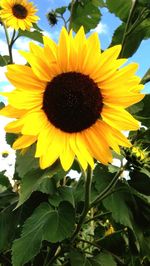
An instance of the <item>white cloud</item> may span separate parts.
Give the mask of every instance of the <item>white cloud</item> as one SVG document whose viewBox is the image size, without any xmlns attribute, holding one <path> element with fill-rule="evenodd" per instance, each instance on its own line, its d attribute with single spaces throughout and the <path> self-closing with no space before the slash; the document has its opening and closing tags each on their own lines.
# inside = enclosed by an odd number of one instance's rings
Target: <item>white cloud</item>
<svg viewBox="0 0 150 266">
<path fill-rule="evenodd" d="M 21 37 L 23 38 L 18 38 L 15 43 L 14 47 L 16 48 L 14 49 L 21 50 L 26 50 L 24 51 L 29 50 L 29 43 L 32 41 L 28 38 Z"/>
<path fill-rule="evenodd" d="M 43 35 L 46 36 L 47 36 L 54 40 L 54 41 L 58 41 L 60 33 L 60 31 L 56 30 L 52 33 L 51 33 L 47 31 L 43 31 Z"/>
<path fill-rule="evenodd" d="M 25 64 L 26 62 L 26 60 L 19 54 L 17 49 L 13 48 L 12 51 L 14 62 L 17 64 Z M 0 41 L 0 54 L 3 55 L 8 55 L 8 47 L 5 41 L 1 40 Z"/>
<path fill-rule="evenodd" d="M 108 26 L 105 24 L 101 22 L 97 25 L 97 27 L 96 28 L 91 30 L 93 32 L 97 32 L 99 34 L 103 34 L 108 35 L 109 33 Z"/>
</svg>

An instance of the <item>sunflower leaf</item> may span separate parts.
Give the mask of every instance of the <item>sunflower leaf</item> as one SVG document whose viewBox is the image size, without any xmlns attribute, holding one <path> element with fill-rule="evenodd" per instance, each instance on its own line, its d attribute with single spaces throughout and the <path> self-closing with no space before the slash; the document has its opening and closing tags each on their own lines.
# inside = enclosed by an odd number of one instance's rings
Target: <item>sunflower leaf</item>
<svg viewBox="0 0 150 266">
<path fill-rule="evenodd" d="M 135 30 L 130 33 L 126 39 L 124 46 L 124 50 L 121 56 L 126 58 L 130 57 L 136 52 L 140 45 L 142 41 L 142 40 L 146 39 L 150 37 L 150 32 L 149 23 L 148 19 L 144 21 L 139 25 L 139 26 L 135 28 Z M 112 41 L 110 46 L 113 46 L 122 43 L 122 40 L 126 25 L 127 24 L 123 22 L 115 31 L 113 36 Z"/>
<path fill-rule="evenodd" d="M 118 1 L 114 0 L 108 0 L 106 1 L 107 7 L 111 13 L 113 13 L 123 21 L 126 22 L 132 3 L 132 1 L 130 0 L 122 0 Z"/>
<path fill-rule="evenodd" d="M 104 206 L 107 210 L 112 211 L 112 216 L 116 222 L 129 227 L 132 231 L 133 229 L 133 216 L 131 211 L 127 205 L 125 199 L 125 195 L 123 192 L 117 191 L 119 192 L 114 193 L 106 198 L 103 202 Z"/>
<path fill-rule="evenodd" d="M 10 57 L 7 55 L 3 55 L 5 56 L 0 55 L 0 66 L 2 67 L 8 64 L 9 63 Z"/>
<path fill-rule="evenodd" d="M 35 41 L 39 41 L 37 42 L 43 43 L 43 35 L 39 30 L 37 31 L 38 30 L 30 31 L 24 31 L 20 29 L 19 30 L 19 36 L 23 36 L 31 39 Z"/>
<path fill-rule="evenodd" d="M 12 248 L 12 258 L 13 266 L 21 266 L 23 265 L 31 259 L 39 252 L 41 245 L 43 230 L 44 225 L 46 224 L 50 216 L 52 210 L 51 210 L 50 206 L 46 203 L 42 203 L 26 221 L 23 228 L 22 234 L 20 238 L 14 241 Z"/>
<path fill-rule="evenodd" d="M 23 230 L 20 238 L 14 241 L 12 249 L 12 256 L 13 266 L 21 266 L 33 258 L 40 250 L 42 241 L 45 240 L 55 243 L 58 241 L 61 241 L 70 236 L 74 228 L 74 210 L 72 206 L 68 203 L 64 202 L 59 205 L 58 210 L 53 210 L 48 203 L 41 203 L 38 208 L 36 208 L 33 214 L 26 221 L 23 227 Z"/>
<path fill-rule="evenodd" d="M 17 135 L 13 133 L 6 133 L 5 137 L 7 144 L 10 144 L 8 145 L 12 146 L 14 142 L 17 138 Z"/>
<path fill-rule="evenodd" d="M 0 111 L 4 106 L 5 108 L 5 104 L 2 102 L 0 102 Z"/>
<path fill-rule="evenodd" d="M 76 1 L 73 7 L 72 19 L 71 24 L 71 29 L 72 27 L 74 31 L 77 32 L 81 26 L 83 26 L 86 33 L 97 26 L 100 20 L 101 16 L 101 14 L 99 8 L 96 6 L 95 6 L 94 2 L 86 0 L 82 2 L 80 2 Z"/>
<path fill-rule="evenodd" d="M 13 211 L 15 204 L 16 203 L 13 203 L 6 208 L 0 212 L 0 247 L 0 251 L 5 250 L 7 248 L 9 248 L 10 244 L 12 241 L 14 237 L 18 223 L 18 216 L 19 212 L 17 211 Z"/>
<path fill-rule="evenodd" d="M 57 167 L 55 168 L 50 167 L 52 168 L 47 169 L 46 171 L 39 169 L 32 170 L 25 175 L 22 179 L 20 191 L 19 201 L 17 206 L 16 208 L 23 204 L 27 199 L 31 196 L 32 192 L 36 191 L 40 191 L 47 194 L 52 195 L 53 195 L 56 189 L 56 184 L 54 179 L 51 178 L 55 176 L 56 176 L 56 179 L 58 175 L 62 176 L 64 173 L 64 171 Z"/>
<path fill-rule="evenodd" d="M 75 214 L 74 209 L 70 203 L 65 201 L 63 202 L 61 202 L 59 206 L 57 211 L 55 210 L 49 218 L 49 220 L 47 224 L 45 224 L 44 229 L 44 237 L 43 235 L 44 240 L 51 241 L 49 242 L 55 243 L 59 241 L 61 241 L 71 236 L 75 227 Z"/>
<path fill-rule="evenodd" d="M 112 255 L 108 252 L 102 252 L 93 259 L 100 263 L 100 265 L 106 266 L 110 265 L 113 266 L 117 266 L 117 264 L 114 259 Z"/>
<path fill-rule="evenodd" d="M 138 113 L 135 114 L 139 117 L 139 119 L 142 123 L 144 126 L 149 127 L 150 125 L 150 107 L 149 109 L 150 105 L 150 94 L 147 94 L 142 101 L 143 105 L 143 109 L 141 111 L 140 109 Z"/>
<path fill-rule="evenodd" d="M 63 6 L 61 8 L 57 8 L 56 7 L 55 12 L 62 15 L 66 12 L 67 6 Z"/>
<path fill-rule="evenodd" d="M 6 188 L 12 187 L 11 186 L 11 184 L 7 176 L 4 175 L 5 171 L 1 172 L 0 173 L 0 185 Z"/>
<path fill-rule="evenodd" d="M 16 170 L 18 173 L 20 178 L 24 178 L 22 177 L 27 174 L 29 172 L 34 169 L 38 169 L 39 167 L 39 160 L 36 158 L 34 158 L 35 153 L 35 149 L 36 147 L 37 146 L 33 145 L 31 147 L 26 150 L 24 154 L 23 154 L 19 152 L 16 153 Z"/>
</svg>

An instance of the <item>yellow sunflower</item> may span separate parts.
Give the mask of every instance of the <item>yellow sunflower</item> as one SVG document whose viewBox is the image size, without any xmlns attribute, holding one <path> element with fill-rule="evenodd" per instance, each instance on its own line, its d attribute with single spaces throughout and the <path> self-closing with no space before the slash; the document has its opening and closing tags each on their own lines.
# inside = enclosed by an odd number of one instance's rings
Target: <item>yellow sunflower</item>
<svg viewBox="0 0 150 266">
<path fill-rule="evenodd" d="M 119 67 L 126 62 L 126 59 L 117 59 L 121 49 L 120 45 L 115 46 L 102 53 L 100 51 L 100 45 L 97 33 L 93 33 L 90 37 L 86 38 L 83 27 L 82 26 L 75 36 L 67 32 L 65 28 L 62 29 L 58 44 L 48 37 L 44 37 L 44 48 L 30 42 L 30 52 L 20 52 L 26 59 L 31 66 L 15 65 L 9 65 L 7 75 L 8 79 L 15 87 L 14 91 L 2 94 L 8 97 L 8 105 L 1 111 L 1 115 L 18 119 L 9 123 L 5 128 L 7 132 L 19 133 L 23 134 L 13 143 L 13 149 L 23 149 L 36 142 L 36 152 L 35 157 L 40 157 L 40 167 L 43 169 L 51 165 L 59 158 L 64 169 L 68 170 L 76 157 L 81 165 L 86 170 L 88 163 L 93 169 L 94 165 L 93 157 L 105 165 L 112 160 L 111 148 L 119 153 L 119 146 L 124 146 L 128 147 L 132 145 L 121 132 L 121 130 L 137 130 L 139 126 L 138 121 L 133 118 L 125 109 L 127 107 L 141 100 L 144 96 L 140 92 L 144 85 L 139 84 L 140 78 L 134 75 L 138 64 L 132 63 L 122 68 Z"/>
<path fill-rule="evenodd" d="M 16 30 L 20 29 L 19 28 L 23 30 L 29 29 L 32 27 L 32 23 L 36 23 L 39 18 L 39 17 L 34 14 L 38 11 L 37 10 L 32 3 L 27 1 L 28 0 L 1 0 L 0 3 L 1 10 L 0 11 L 0 16 L 3 22 L 4 21 L 8 27 L 11 27 L 15 29 Z"/>
</svg>

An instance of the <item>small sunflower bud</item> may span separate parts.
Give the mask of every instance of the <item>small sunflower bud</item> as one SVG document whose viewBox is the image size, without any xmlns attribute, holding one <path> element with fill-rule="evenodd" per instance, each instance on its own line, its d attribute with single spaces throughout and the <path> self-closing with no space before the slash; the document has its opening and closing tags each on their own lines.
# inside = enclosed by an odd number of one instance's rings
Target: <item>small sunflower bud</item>
<svg viewBox="0 0 150 266">
<path fill-rule="evenodd" d="M 124 149 L 126 158 L 132 165 L 133 163 L 133 166 L 138 167 L 146 166 L 146 165 L 150 164 L 150 155 L 149 151 L 146 151 L 146 149 L 141 149 L 143 148 L 137 145 L 132 146 L 130 149 Z"/>
<path fill-rule="evenodd" d="M 7 151 L 3 151 L 1 154 L 3 158 L 7 158 L 9 156 L 9 152 Z"/>
<path fill-rule="evenodd" d="M 47 14 L 47 18 L 51 26 L 52 26 L 56 25 L 58 20 L 57 19 L 56 15 L 54 11 L 52 11 Z"/>
</svg>

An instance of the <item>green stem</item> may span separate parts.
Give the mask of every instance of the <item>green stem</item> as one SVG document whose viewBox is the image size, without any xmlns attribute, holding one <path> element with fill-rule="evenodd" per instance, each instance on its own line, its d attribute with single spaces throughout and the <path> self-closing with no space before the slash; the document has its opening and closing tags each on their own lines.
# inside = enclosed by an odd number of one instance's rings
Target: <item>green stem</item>
<svg viewBox="0 0 150 266">
<path fill-rule="evenodd" d="M 56 249 L 55 255 L 51 258 L 47 264 L 44 265 L 48 266 L 52 265 L 52 263 L 61 255 L 62 251 L 60 246 L 58 246 L 57 251 Z"/>
<path fill-rule="evenodd" d="M 85 225 L 86 224 L 92 221 L 99 219 L 100 221 L 100 217 L 101 218 L 109 214 L 110 214 L 112 213 L 108 211 L 108 212 L 103 213 L 98 215 L 93 216 L 93 217 L 85 221 Z"/>
<path fill-rule="evenodd" d="M 91 208 L 92 207 L 94 206 L 107 196 L 111 193 L 112 193 L 112 189 L 114 188 L 117 183 L 120 176 L 123 172 L 126 166 L 125 164 L 125 166 L 120 168 L 120 169 L 116 174 L 112 180 L 108 185 L 100 194 L 91 204 Z"/>
<path fill-rule="evenodd" d="M 120 58 L 123 56 L 125 47 L 126 39 L 128 35 L 128 31 L 130 27 L 131 20 L 136 7 L 137 1 L 138 0 L 135 0 L 132 5 L 129 15 L 126 25 L 122 41 L 122 49 L 120 53 L 120 57 L 119 55 Z"/>
<path fill-rule="evenodd" d="M 99 245 L 93 242 L 80 238 L 76 239 L 80 242 L 86 243 L 95 247 L 99 249 L 100 249 Z"/>
<path fill-rule="evenodd" d="M 7 43 L 8 49 L 10 60 L 10 62 L 8 63 L 13 64 L 12 50 L 12 49 L 10 45 L 10 41 L 8 33 L 7 28 L 4 22 L 3 25 L 5 33 Z"/>
<path fill-rule="evenodd" d="M 88 166 L 86 178 L 85 183 L 85 197 L 84 208 L 79 220 L 78 224 L 74 233 L 72 237 L 71 238 L 71 242 L 75 242 L 74 241 L 81 228 L 85 218 L 90 208 L 90 203 L 91 191 L 92 175 L 92 170 L 90 166 Z"/>
<path fill-rule="evenodd" d="M 64 23 L 64 26 L 67 30 L 67 22 L 64 17 L 63 15 L 57 15 L 57 17 L 62 19 Z"/>
<path fill-rule="evenodd" d="M 71 24 L 72 24 L 73 8 L 74 8 L 75 0 L 72 0 L 71 2 L 70 15 L 69 22 L 68 31 L 70 31 L 72 26 Z"/>
</svg>

